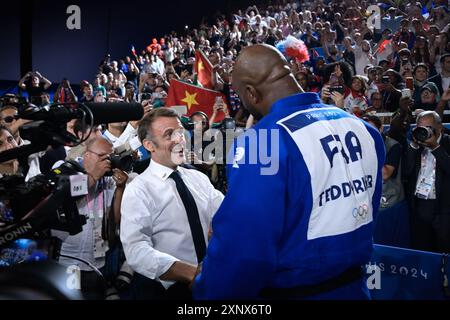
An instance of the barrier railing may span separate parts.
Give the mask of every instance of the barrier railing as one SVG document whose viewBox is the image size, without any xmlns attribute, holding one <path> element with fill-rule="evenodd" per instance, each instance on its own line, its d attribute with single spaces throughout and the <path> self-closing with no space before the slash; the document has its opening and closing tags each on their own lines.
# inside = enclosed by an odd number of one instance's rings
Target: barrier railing
<svg viewBox="0 0 450 320">
<path fill-rule="evenodd" d="M 450 299 L 450 291 L 448 281 L 450 273 L 449 255 L 434 253 L 380 245 L 374 245 L 374 250 L 370 264 L 372 271 L 368 271 L 369 277 L 368 285 L 373 285 L 369 288 L 373 300 L 445 300 Z M 376 269 L 372 267 L 376 265 Z"/>
</svg>

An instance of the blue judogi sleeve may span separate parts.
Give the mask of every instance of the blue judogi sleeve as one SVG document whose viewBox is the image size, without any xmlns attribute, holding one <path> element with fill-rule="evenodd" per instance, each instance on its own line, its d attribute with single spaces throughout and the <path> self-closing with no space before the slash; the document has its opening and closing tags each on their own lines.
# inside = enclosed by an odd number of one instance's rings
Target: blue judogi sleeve
<svg viewBox="0 0 450 320">
<path fill-rule="evenodd" d="M 375 142 L 375 146 L 378 162 L 378 173 L 376 182 L 375 187 L 375 191 L 372 198 L 373 213 L 378 213 L 379 207 L 381 203 L 382 190 L 383 180 L 382 173 L 382 169 L 385 163 L 386 157 L 386 151 L 384 142 L 381 136 L 378 131 L 369 124 L 368 123 L 364 123 L 368 131 L 374 140 Z M 375 214 L 373 218 L 375 222 L 377 216 Z M 375 223 L 372 224 L 375 226 Z M 397 174 L 401 174 L 400 172 Z"/>
<path fill-rule="evenodd" d="M 194 299 L 229 299 L 252 298 L 257 297 L 260 290 L 268 284 L 266 282 L 275 271 L 277 263 L 277 244 L 282 234 L 286 201 L 278 201 L 287 195 L 286 188 L 287 182 L 285 162 L 283 159 L 277 159 L 279 163 L 279 172 L 275 175 L 261 175 L 261 164 L 239 164 L 239 168 L 230 168 L 231 172 L 229 176 L 229 193 L 213 220 L 213 233 L 203 265 L 202 273 L 197 277 L 193 290 Z M 280 158 L 285 157 L 286 153 L 285 147 L 280 143 Z M 249 149 L 245 148 L 245 156 L 248 156 Z"/>
</svg>

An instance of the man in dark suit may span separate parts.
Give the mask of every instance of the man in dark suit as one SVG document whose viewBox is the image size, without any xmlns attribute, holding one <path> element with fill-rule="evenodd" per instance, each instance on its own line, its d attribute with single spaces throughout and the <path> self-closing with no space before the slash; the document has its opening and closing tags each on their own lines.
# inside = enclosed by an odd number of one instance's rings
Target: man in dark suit
<svg viewBox="0 0 450 320">
<path fill-rule="evenodd" d="M 450 252 L 450 198 L 449 194 L 450 188 L 450 136 L 444 133 L 441 119 L 435 111 L 427 111 L 420 114 L 417 118 L 417 126 L 421 128 L 413 130 L 413 141 L 408 147 L 405 164 L 406 174 L 408 178 L 407 195 L 411 210 L 411 242 L 414 249 L 437 252 Z"/>
</svg>

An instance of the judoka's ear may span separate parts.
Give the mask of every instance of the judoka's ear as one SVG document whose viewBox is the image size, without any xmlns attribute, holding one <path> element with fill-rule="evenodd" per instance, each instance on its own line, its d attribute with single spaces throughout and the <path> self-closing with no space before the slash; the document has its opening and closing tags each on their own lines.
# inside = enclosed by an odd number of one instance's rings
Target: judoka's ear
<svg viewBox="0 0 450 320">
<path fill-rule="evenodd" d="M 247 97 L 247 101 L 250 102 L 251 105 L 256 105 L 260 103 L 262 99 L 262 97 L 258 91 L 254 86 L 250 85 L 246 85 L 245 93 Z"/>
</svg>

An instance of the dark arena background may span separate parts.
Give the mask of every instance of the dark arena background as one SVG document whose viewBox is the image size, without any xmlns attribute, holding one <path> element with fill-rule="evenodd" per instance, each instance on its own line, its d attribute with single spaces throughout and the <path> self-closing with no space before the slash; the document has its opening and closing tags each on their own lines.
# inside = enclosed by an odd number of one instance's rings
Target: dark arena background
<svg viewBox="0 0 450 320">
<path fill-rule="evenodd" d="M 69 79 L 75 84 L 89 76 L 94 77 L 95 70 L 105 54 L 109 53 L 114 57 L 122 57 L 130 54 L 132 44 L 138 49 L 145 49 L 151 42 L 153 38 L 159 39 L 172 31 L 183 32 L 185 26 L 191 27 L 199 25 L 203 17 L 210 21 L 214 20 L 215 13 L 219 10 L 224 13 L 230 12 L 235 8 L 244 7 L 246 1 L 235 0 L 213 1 L 202 0 L 184 1 L 133 1 L 129 2 L 100 0 L 96 1 L 82 0 L 66 1 L 34 0 L 20 0 L 3 2 L 0 14 L 0 37 L 3 48 L 0 52 L 0 80 L 15 81 L 30 70 L 38 70 L 53 82 L 59 82 L 64 77 Z M 78 5 L 81 10 L 81 30 L 68 30 L 66 23 L 70 15 L 65 12 L 70 5 Z"/>
</svg>

